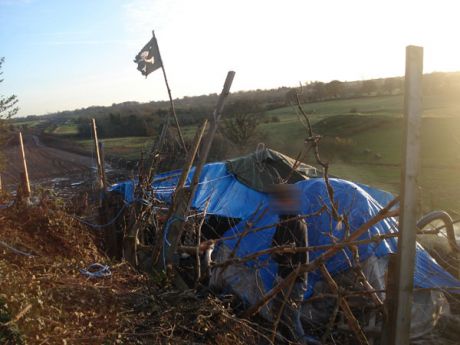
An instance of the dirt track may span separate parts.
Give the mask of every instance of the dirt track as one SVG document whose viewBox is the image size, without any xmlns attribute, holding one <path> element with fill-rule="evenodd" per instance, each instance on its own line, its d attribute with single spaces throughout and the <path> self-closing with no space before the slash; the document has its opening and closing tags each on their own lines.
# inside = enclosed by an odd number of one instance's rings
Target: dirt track
<svg viewBox="0 0 460 345">
<path fill-rule="evenodd" d="M 37 182 L 46 179 L 58 177 L 70 177 L 70 175 L 79 175 L 84 176 L 91 172 L 92 167 L 94 166 L 92 158 L 45 146 L 36 135 L 25 135 L 24 139 L 25 151 L 28 167 L 30 182 Z M 19 145 L 11 145 L 4 152 L 6 159 L 6 163 L 2 173 L 3 185 L 16 184 L 19 180 L 20 173 L 22 170 L 22 162 L 20 156 Z"/>
</svg>

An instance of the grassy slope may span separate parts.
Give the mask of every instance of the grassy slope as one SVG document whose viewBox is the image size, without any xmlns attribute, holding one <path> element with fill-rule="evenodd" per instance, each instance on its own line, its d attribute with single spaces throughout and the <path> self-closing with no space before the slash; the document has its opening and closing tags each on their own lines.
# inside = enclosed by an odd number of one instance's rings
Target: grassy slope
<svg viewBox="0 0 460 345">
<path fill-rule="evenodd" d="M 311 113 L 309 116 L 317 132 L 326 136 L 321 147 L 322 152 L 331 160 L 331 172 L 344 178 L 373 185 L 396 193 L 399 188 L 402 136 L 403 124 L 401 116 L 403 112 L 403 96 L 386 96 L 382 97 L 321 102 L 304 105 L 305 111 Z M 420 182 L 422 190 L 423 209 L 442 208 L 460 212 L 460 189 L 457 178 L 460 167 L 460 140 L 458 136 L 460 129 L 460 102 L 455 102 L 451 99 L 441 95 L 424 98 L 424 117 L 422 129 L 422 173 Z M 291 155 L 295 155 L 307 134 L 299 124 L 292 108 L 286 107 L 269 112 L 270 116 L 278 116 L 281 120 L 280 124 L 270 123 L 262 126 L 268 135 L 270 145 Z M 308 157 L 308 162 L 312 163 L 314 158 Z M 349 113 L 353 109 L 359 113 Z"/>
<path fill-rule="evenodd" d="M 146 137 L 125 137 L 123 138 L 118 138 L 104 139 L 100 140 L 104 143 L 104 149 L 107 154 L 119 156 L 131 160 L 135 160 L 140 158 L 140 154 L 142 150 L 147 150 L 152 143 L 152 138 Z M 88 151 L 92 151 L 94 143 L 93 144 L 92 138 L 88 140 L 78 140 L 77 144 L 81 146 Z"/>
<path fill-rule="evenodd" d="M 401 146 L 403 134 L 402 119 L 392 119 L 379 126 L 379 119 L 370 116 L 364 121 L 374 121 L 377 125 L 376 127 L 348 136 L 352 143 L 352 148 L 346 150 L 347 157 L 339 157 L 332 165 L 332 172 L 343 177 L 374 185 L 397 193 L 399 187 L 401 152 Z M 460 167 L 460 143 L 456 134 L 460 129 L 460 118 L 424 118 L 422 128 L 422 171 L 420 183 L 422 190 L 423 204 L 424 208 L 431 208 L 435 207 L 453 209 L 460 212 L 460 189 L 458 185 L 458 171 Z M 336 124 L 333 128 L 328 128 L 329 134 L 340 136 L 342 126 Z M 348 121 L 347 116 L 339 116 L 336 120 Z M 357 128 L 361 125 L 356 121 Z M 334 128 L 337 133 L 332 133 Z M 327 147 L 324 148 L 327 153 Z"/>
<path fill-rule="evenodd" d="M 65 124 L 59 125 L 52 133 L 57 135 L 61 135 L 65 136 L 74 135 L 78 134 L 78 130 L 77 125 L 71 123 L 67 123 Z"/>
</svg>

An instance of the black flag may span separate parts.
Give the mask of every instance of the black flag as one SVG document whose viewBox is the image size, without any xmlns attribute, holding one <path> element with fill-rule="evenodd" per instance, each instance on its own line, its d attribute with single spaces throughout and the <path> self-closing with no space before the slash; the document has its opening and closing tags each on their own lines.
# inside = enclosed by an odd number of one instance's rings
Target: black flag
<svg viewBox="0 0 460 345">
<path fill-rule="evenodd" d="M 156 70 L 161 67 L 162 67 L 162 63 L 157 42 L 154 35 L 151 40 L 142 48 L 135 58 L 134 62 L 138 64 L 137 69 L 145 76 L 149 75 L 152 72 Z"/>
</svg>

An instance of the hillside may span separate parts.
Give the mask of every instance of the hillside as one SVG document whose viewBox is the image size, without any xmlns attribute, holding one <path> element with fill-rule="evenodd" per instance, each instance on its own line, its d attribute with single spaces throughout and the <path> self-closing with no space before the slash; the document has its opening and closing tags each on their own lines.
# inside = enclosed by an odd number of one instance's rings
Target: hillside
<svg viewBox="0 0 460 345">
<path fill-rule="evenodd" d="M 395 192 L 399 189 L 399 166 L 401 158 L 403 99 L 401 94 L 388 94 L 340 99 L 333 99 L 303 103 L 303 107 L 318 133 L 325 137 L 322 141 L 321 148 L 324 155 L 331 160 L 331 171 L 338 176 L 373 185 Z M 460 212 L 460 188 L 456 188 L 455 173 L 459 160 L 459 141 L 456 134 L 459 130 L 460 104 L 457 99 L 454 87 L 445 92 L 427 91 L 424 100 L 423 148 L 422 152 L 423 162 L 422 183 L 424 206 L 446 208 Z M 281 88 L 276 90 L 247 93 L 237 93 L 237 97 L 253 97 L 255 102 L 262 102 L 266 109 L 259 119 L 258 133 L 253 141 L 244 147 L 238 147 L 220 136 L 218 144 L 214 145 L 214 159 L 222 159 L 252 151 L 260 141 L 272 148 L 295 157 L 302 147 L 306 134 L 293 107 L 289 106 L 279 106 L 273 109 L 275 102 L 269 102 L 270 99 L 280 101 L 282 92 L 286 93 L 286 89 Z M 32 119 L 16 123 L 20 126 L 26 126 L 34 130 L 42 129 L 54 136 L 71 142 L 73 146 L 87 152 L 91 155 L 93 144 L 90 138 L 81 138 L 79 126 L 89 126 L 87 118 L 78 122 L 75 117 L 56 115 L 39 121 Z M 132 135 L 103 139 L 106 154 L 132 161 L 139 159 L 142 150 L 147 151 L 154 141 L 161 123 L 156 116 L 152 120 L 152 136 Z M 190 141 L 200 120 L 210 112 L 210 108 L 214 95 L 202 98 L 187 98 L 183 100 L 190 107 L 187 114 L 181 114 L 179 105 L 179 117 L 185 137 Z M 94 116 L 124 108 L 130 114 L 132 103 L 121 105 L 115 105 L 107 109 L 97 108 L 84 110 L 85 116 Z M 99 126 L 102 131 L 107 122 L 101 122 Z M 314 163 L 310 156 L 306 163 Z M 202 101 L 202 107 L 196 107 Z M 147 109 L 145 105 L 138 109 Z M 224 116 L 231 117 L 231 113 Z"/>
<path fill-rule="evenodd" d="M 342 116 L 338 115 L 318 122 L 315 126 L 316 132 L 325 136 L 325 142 L 332 139 L 334 144 L 322 148 L 332 161 L 332 172 L 342 177 L 374 185 L 396 193 L 399 189 L 400 167 L 402 151 L 401 147 L 403 132 L 403 124 L 401 118 L 366 116 Z M 425 117 L 422 124 L 422 171 L 420 183 L 424 209 L 439 208 L 460 211 L 460 189 L 457 178 L 457 172 L 460 167 L 460 142 L 457 137 L 460 126 L 459 119 L 450 117 L 442 118 Z"/>
</svg>

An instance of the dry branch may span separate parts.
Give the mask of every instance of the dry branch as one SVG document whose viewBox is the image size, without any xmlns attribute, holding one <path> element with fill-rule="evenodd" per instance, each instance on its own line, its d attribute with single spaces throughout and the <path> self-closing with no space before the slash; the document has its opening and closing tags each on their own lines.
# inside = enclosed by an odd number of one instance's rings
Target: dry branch
<svg viewBox="0 0 460 345">
<path fill-rule="evenodd" d="M 226 266 L 230 264 L 239 264 L 256 259 L 257 258 L 264 255 L 281 254 L 292 254 L 304 252 L 309 252 L 332 249 L 333 248 L 342 249 L 347 247 L 368 244 L 372 243 L 376 243 L 386 239 L 398 237 L 400 233 L 391 233 L 389 234 L 375 235 L 368 239 L 347 242 L 340 242 L 335 244 L 323 245 L 304 247 L 282 246 L 274 247 L 262 250 L 243 257 L 230 259 L 223 262 L 213 264 L 213 267 L 219 267 Z"/>
<path fill-rule="evenodd" d="M 338 247 L 333 247 L 321 255 L 311 263 L 299 266 L 299 268 L 290 274 L 282 281 L 263 296 L 261 300 L 250 308 L 244 313 L 244 317 L 249 317 L 259 312 L 261 308 L 267 304 L 280 290 L 288 285 L 292 279 L 294 279 L 299 274 L 311 272 L 319 268 L 321 264 L 325 263 L 329 259 L 335 255 L 342 248 Z M 358 238 L 376 224 L 388 217 L 388 213 L 390 213 L 392 208 L 399 202 L 399 196 L 390 202 L 383 208 L 372 218 L 365 223 L 354 232 L 342 243 L 350 242 Z"/>
</svg>

